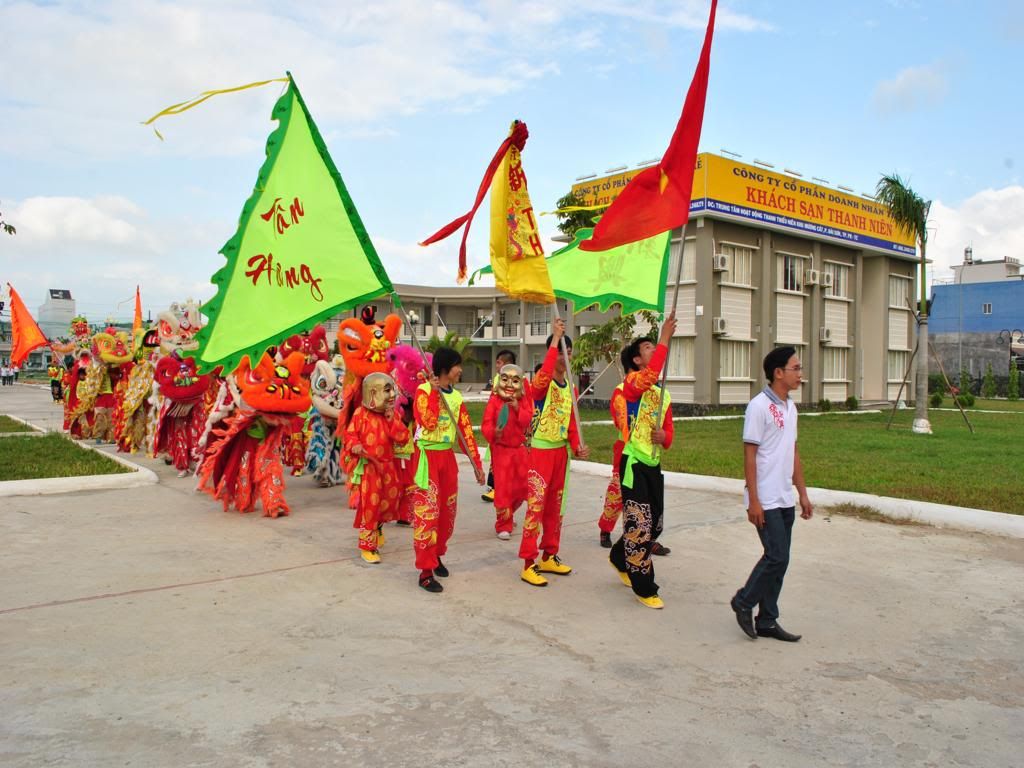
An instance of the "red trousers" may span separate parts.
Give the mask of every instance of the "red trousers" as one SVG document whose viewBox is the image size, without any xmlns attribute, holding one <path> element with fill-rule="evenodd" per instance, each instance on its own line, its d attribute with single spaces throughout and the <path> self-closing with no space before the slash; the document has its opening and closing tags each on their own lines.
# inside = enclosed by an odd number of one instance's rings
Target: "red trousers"
<svg viewBox="0 0 1024 768">
<path fill-rule="evenodd" d="M 392 461 L 375 462 L 367 461 L 359 485 L 358 498 L 353 526 L 359 529 L 359 549 L 367 551 L 376 551 L 379 545 L 378 538 L 378 527 L 382 522 L 393 519 L 398 510 L 401 499 L 401 486 Z"/>
<path fill-rule="evenodd" d="M 562 521 L 561 508 L 565 486 L 568 452 L 566 448 L 542 448 L 532 447 L 529 452 L 527 514 L 524 522 L 519 557 L 525 560 L 536 560 L 540 549 L 547 558 L 558 553 Z"/>
<path fill-rule="evenodd" d="M 454 450 L 423 451 L 417 446 L 415 455 L 428 462 L 429 480 L 427 489 L 413 487 L 412 499 L 414 518 L 413 542 L 415 557 L 415 565 L 418 570 L 432 570 L 437 567 L 439 558 L 447 553 L 447 544 L 454 530 L 458 495 L 458 468 Z"/>
<path fill-rule="evenodd" d="M 514 513 L 527 499 L 528 494 L 527 481 L 529 454 L 525 445 L 511 447 L 494 444 L 491 448 L 491 462 L 494 479 L 494 504 L 496 513 L 495 532 L 509 532 L 513 531 Z"/>
<path fill-rule="evenodd" d="M 410 524 L 414 521 L 413 506 L 413 491 L 415 490 L 414 477 L 415 472 L 414 457 L 405 458 L 395 457 L 393 461 L 400 488 L 400 502 L 397 510 L 394 514 L 383 519 L 383 522 L 402 521 Z"/>
<path fill-rule="evenodd" d="M 619 475 L 617 467 L 613 467 L 611 477 L 605 493 L 603 510 L 598 522 L 600 531 L 608 533 L 612 532 L 623 511 L 623 501 Z"/>
</svg>

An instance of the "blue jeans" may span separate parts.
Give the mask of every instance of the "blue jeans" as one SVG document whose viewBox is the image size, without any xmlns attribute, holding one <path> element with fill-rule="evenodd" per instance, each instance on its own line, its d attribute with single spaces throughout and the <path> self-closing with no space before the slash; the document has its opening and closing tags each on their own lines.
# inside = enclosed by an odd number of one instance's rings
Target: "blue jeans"
<svg viewBox="0 0 1024 768">
<path fill-rule="evenodd" d="M 751 610 L 755 605 L 759 607 L 756 623 L 759 628 L 771 627 L 779 617 L 778 601 L 789 562 L 792 529 L 795 518 L 795 507 L 764 510 L 764 526 L 757 531 L 765 552 L 752 571 L 745 585 L 737 594 L 737 603 L 745 610 Z"/>
</svg>

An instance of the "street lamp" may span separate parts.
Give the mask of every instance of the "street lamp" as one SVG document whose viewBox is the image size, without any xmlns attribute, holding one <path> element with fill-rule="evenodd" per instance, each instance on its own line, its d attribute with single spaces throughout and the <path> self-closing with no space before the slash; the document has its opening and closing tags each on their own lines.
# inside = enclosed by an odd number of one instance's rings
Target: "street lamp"
<svg viewBox="0 0 1024 768">
<path fill-rule="evenodd" d="M 1008 370 L 1014 364 L 1013 357 L 1013 349 L 1015 344 L 1024 344 L 1024 332 L 1020 329 L 1003 329 L 998 333 L 997 342 L 1001 345 L 1007 342 L 1009 351 L 1008 360 Z"/>
</svg>

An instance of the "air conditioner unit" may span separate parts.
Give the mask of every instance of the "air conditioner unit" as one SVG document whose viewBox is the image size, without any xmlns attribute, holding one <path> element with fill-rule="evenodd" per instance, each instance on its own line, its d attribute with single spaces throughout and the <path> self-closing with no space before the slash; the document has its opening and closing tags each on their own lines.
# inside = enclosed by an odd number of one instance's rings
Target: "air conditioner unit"
<svg viewBox="0 0 1024 768">
<path fill-rule="evenodd" d="M 833 286 L 833 274 L 829 272 L 823 272 L 820 277 L 820 284 L 824 287 L 829 288 Z"/>
<path fill-rule="evenodd" d="M 713 270 L 717 272 L 726 271 L 729 269 L 729 260 L 727 254 L 713 254 Z"/>
<path fill-rule="evenodd" d="M 819 330 L 819 338 L 820 342 L 825 343 L 831 342 L 832 338 L 832 329 L 828 327 L 821 327 Z"/>
<path fill-rule="evenodd" d="M 814 285 L 819 283 L 820 274 L 818 270 L 814 269 L 807 269 L 804 273 L 804 281 L 806 285 Z"/>
<path fill-rule="evenodd" d="M 723 317 L 713 317 L 712 329 L 714 334 L 725 334 L 727 330 L 727 320 Z"/>
</svg>

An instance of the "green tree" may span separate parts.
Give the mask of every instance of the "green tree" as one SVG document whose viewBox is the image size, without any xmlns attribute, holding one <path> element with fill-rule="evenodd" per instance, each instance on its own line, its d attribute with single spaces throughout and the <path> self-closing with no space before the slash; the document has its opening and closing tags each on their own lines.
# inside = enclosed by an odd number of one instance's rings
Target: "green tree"
<svg viewBox="0 0 1024 768">
<path fill-rule="evenodd" d="M 441 347 L 448 347 L 453 349 L 461 355 L 464 367 L 468 366 L 479 372 L 484 370 L 484 363 L 474 356 L 470 337 L 461 337 L 456 331 L 448 331 L 442 339 L 435 334 L 425 344 L 425 351 L 432 353 Z"/>
<path fill-rule="evenodd" d="M 1011 363 L 1009 372 L 1008 389 L 1007 396 L 1008 400 L 1014 401 L 1019 400 L 1020 382 L 1019 370 L 1015 361 Z"/>
<path fill-rule="evenodd" d="M 654 311 L 642 310 L 632 314 L 614 317 L 602 325 L 591 329 L 579 336 L 574 342 L 571 363 L 573 371 L 577 375 L 584 370 L 592 368 L 602 362 L 614 362 L 622 378 L 624 374 L 619 357 L 621 350 L 631 342 L 636 335 L 635 330 L 638 320 L 643 320 L 651 326 L 646 335 L 653 341 L 658 337 L 658 316 Z"/>
<path fill-rule="evenodd" d="M 558 219 L 557 227 L 566 236 L 572 239 L 578 229 L 594 227 L 595 218 L 600 216 L 601 211 L 579 211 L 555 212 Z M 587 202 L 578 195 L 570 191 L 569 193 L 558 200 L 556 206 L 559 211 L 564 208 L 578 206 L 585 206 Z"/>
<path fill-rule="evenodd" d="M 882 176 L 876 187 L 875 198 L 886 210 L 897 226 L 913 237 L 920 251 L 920 295 L 919 310 L 917 372 L 916 376 L 915 413 L 912 429 L 915 433 L 930 434 L 932 430 L 929 423 L 927 393 L 929 352 L 927 318 L 926 250 L 927 242 L 927 218 L 931 203 L 926 201 L 911 188 L 896 174 Z"/>
<path fill-rule="evenodd" d="M 4 221 L 2 217 L 2 212 L 0 212 L 0 230 L 10 235 L 16 234 L 16 230 L 14 226 Z"/>
<path fill-rule="evenodd" d="M 983 398 L 991 399 L 995 397 L 997 393 L 997 387 L 991 363 L 987 363 L 983 380 L 981 392 Z"/>
</svg>

